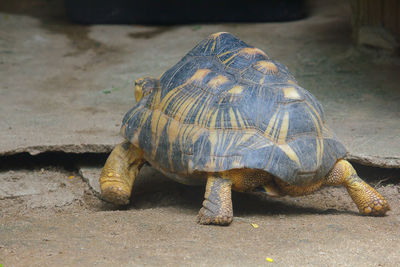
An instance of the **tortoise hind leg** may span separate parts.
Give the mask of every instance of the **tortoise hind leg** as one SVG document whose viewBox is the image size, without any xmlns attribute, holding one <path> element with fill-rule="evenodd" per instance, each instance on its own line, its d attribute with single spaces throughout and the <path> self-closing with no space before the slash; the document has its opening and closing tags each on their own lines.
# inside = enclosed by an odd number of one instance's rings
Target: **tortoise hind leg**
<svg viewBox="0 0 400 267">
<path fill-rule="evenodd" d="M 126 141 L 116 146 L 111 153 L 106 162 L 101 172 L 100 181 L 101 195 L 103 199 L 117 205 L 124 205 L 129 203 L 129 201 L 134 181 L 140 169 L 145 162 L 142 151 Z"/>
<path fill-rule="evenodd" d="M 201 224 L 229 225 L 232 221 L 233 217 L 231 194 L 232 181 L 228 179 L 221 178 L 214 175 L 210 175 L 207 180 L 206 190 L 205 195 L 205 199 L 203 202 L 203 206 L 200 210 L 198 216 L 198 222 Z"/>
<path fill-rule="evenodd" d="M 325 184 L 330 185 L 344 185 L 353 200 L 357 206 L 361 214 L 366 215 L 379 216 L 383 216 L 390 208 L 390 207 L 385 198 L 382 196 L 374 189 L 358 177 L 357 173 L 349 162 L 345 160 L 339 160 L 328 174 L 325 179 Z"/>
</svg>

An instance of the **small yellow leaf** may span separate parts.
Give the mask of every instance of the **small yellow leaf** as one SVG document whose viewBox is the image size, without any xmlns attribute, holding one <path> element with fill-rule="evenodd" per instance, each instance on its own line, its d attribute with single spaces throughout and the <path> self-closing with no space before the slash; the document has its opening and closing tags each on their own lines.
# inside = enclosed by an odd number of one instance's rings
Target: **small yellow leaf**
<svg viewBox="0 0 400 267">
<path fill-rule="evenodd" d="M 67 178 L 71 179 L 75 178 L 75 176 L 70 176 Z"/>
<path fill-rule="evenodd" d="M 268 257 L 267 256 L 266 261 L 267 261 L 272 263 L 273 261 L 273 259 Z"/>
<path fill-rule="evenodd" d="M 255 223 L 251 223 L 252 227 L 255 228 L 259 228 L 259 225 Z"/>
</svg>

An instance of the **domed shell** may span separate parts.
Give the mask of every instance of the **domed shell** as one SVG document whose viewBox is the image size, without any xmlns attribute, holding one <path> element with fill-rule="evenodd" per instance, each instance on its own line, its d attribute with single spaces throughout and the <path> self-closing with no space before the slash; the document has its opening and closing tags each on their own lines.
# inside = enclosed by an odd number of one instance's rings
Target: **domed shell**
<svg viewBox="0 0 400 267">
<path fill-rule="evenodd" d="M 216 33 L 201 42 L 175 65 L 161 76 L 159 86 L 137 103 L 123 118 L 122 135 L 144 151 L 146 159 L 165 172 L 184 175 L 189 175 L 197 171 L 204 172 L 216 172 L 240 168 L 261 169 L 291 184 L 304 184 L 321 179 L 346 152 L 344 147 L 325 126 L 323 109 L 314 96 L 298 85 L 295 79 L 284 65 L 272 60 L 261 50 L 248 45 L 229 33 Z"/>
</svg>

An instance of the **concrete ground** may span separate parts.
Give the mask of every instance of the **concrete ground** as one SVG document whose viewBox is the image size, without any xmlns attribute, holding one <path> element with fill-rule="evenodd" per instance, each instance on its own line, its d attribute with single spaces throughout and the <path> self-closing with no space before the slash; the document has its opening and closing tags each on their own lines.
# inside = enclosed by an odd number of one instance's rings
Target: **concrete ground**
<svg viewBox="0 0 400 267">
<path fill-rule="evenodd" d="M 62 16 L 62 1 L 34 0 L 0 4 L 0 264 L 7 266 L 41 265 L 46 266 L 130 266 L 134 265 L 163 266 L 189 265 L 256 266 L 265 265 L 290 266 L 400 266 L 400 171 L 400 74 L 400 59 L 380 51 L 368 49 L 360 51 L 352 46 L 349 1 L 312 1 L 310 16 L 302 21 L 279 23 L 190 25 L 166 27 L 162 26 L 108 25 L 85 26 L 70 24 Z M 238 194 L 233 196 L 235 219 L 230 227 L 199 226 L 196 222 L 196 214 L 201 205 L 204 188 L 183 186 L 168 180 L 151 168 L 144 169 L 134 191 L 131 205 L 119 210 L 99 200 L 97 179 L 106 155 L 121 138 L 118 133 L 122 117 L 133 104 L 133 83 L 136 78 L 146 75 L 157 76 L 174 64 L 201 39 L 216 31 L 229 31 L 250 44 L 260 48 L 273 58 L 288 66 L 301 85 L 313 93 L 323 104 L 328 124 L 349 149 L 348 159 L 356 163 L 357 170 L 387 198 L 392 209 L 385 218 L 360 217 L 353 203 L 343 188 L 326 188 L 313 195 L 300 198 L 269 199 L 258 196 Z"/>
</svg>

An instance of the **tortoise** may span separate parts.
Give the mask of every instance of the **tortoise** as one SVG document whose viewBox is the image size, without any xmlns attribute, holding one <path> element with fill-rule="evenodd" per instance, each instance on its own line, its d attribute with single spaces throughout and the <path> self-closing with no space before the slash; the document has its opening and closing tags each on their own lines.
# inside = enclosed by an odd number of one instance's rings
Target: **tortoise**
<svg viewBox="0 0 400 267">
<path fill-rule="evenodd" d="M 198 215 L 198 223 L 203 224 L 229 225 L 233 219 L 231 191 L 264 193 L 270 196 L 300 196 L 310 194 L 324 185 L 344 185 L 362 215 L 383 216 L 390 208 L 386 200 L 376 190 L 360 179 L 352 165 L 344 158 L 347 152 L 344 146 L 326 126 L 322 106 L 312 94 L 300 87 L 286 66 L 271 59 L 261 50 L 245 43 L 230 33 L 220 32 L 211 35 L 196 46 L 175 65 L 158 78 L 145 77 L 135 81 L 135 92 L 136 104 L 124 115 L 121 131 L 125 141 L 114 148 L 107 160 L 100 177 L 102 199 L 118 205 L 128 204 L 135 179 L 141 167 L 147 163 L 174 180 L 186 184 L 206 184 L 205 198 Z"/>
</svg>

